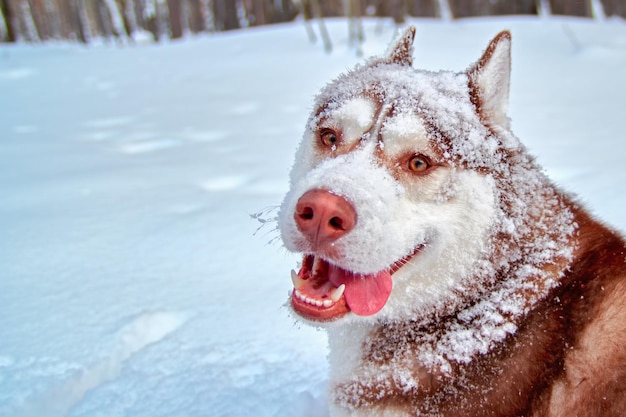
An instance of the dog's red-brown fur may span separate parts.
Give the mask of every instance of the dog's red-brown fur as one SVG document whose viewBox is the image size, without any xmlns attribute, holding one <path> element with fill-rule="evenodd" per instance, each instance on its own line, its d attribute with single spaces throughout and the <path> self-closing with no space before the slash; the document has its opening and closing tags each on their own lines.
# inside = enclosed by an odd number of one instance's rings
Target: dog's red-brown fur
<svg viewBox="0 0 626 417">
<path fill-rule="evenodd" d="M 376 385 L 364 384 L 359 387 L 342 387 L 348 392 L 360 392 L 353 399 L 352 406 L 419 410 L 420 415 L 467 417 L 485 416 L 572 417 L 620 417 L 626 412 L 626 259 L 625 243 L 619 235 L 593 219 L 575 203 L 569 203 L 579 227 L 574 258 L 560 285 L 530 313 L 517 332 L 497 349 L 465 365 L 457 364 L 452 373 L 445 375 L 428 373 L 416 363 L 414 373 L 420 376 L 420 386 L 414 393 L 387 385 L 378 391 Z M 364 361 L 382 363 L 389 360 L 388 354 L 402 348 L 393 342 L 405 344 L 413 329 L 411 322 L 381 327 L 364 346 Z"/>
</svg>

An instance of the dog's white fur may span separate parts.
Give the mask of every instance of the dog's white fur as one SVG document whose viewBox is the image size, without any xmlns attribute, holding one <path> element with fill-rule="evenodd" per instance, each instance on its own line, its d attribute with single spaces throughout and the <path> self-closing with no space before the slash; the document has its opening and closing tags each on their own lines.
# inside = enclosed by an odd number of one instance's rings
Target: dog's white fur
<svg viewBox="0 0 626 417">
<path fill-rule="evenodd" d="M 414 309 L 422 309 L 442 299 L 466 277 L 486 246 L 487 234 L 495 216 L 495 196 L 491 179 L 471 171 L 459 171 L 452 168 L 440 168 L 432 175 L 416 181 L 400 182 L 374 160 L 373 156 L 378 145 L 378 139 L 367 139 L 358 144 L 358 149 L 350 153 L 322 161 L 306 170 L 299 164 L 293 177 L 293 185 L 283 205 L 284 212 L 293 212 L 299 196 L 312 189 L 323 188 L 349 199 L 359 215 L 359 221 L 352 232 L 336 243 L 344 255 L 339 259 L 328 259 L 344 268 L 359 273 L 374 273 L 388 267 L 396 261 L 411 253 L 421 243 L 426 245 L 420 254 L 394 274 L 394 288 L 387 304 L 376 318 L 408 318 L 415 313 Z M 401 115 L 387 120 L 380 131 L 385 154 L 392 160 L 409 149 L 428 155 L 428 140 L 419 134 L 425 131 L 418 118 L 411 115 Z M 332 125 L 350 134 L 346 135 L 350 145 L 355 144 L 372 127 L 368 124 L 342 123 L 346 108 L 373 109 L 373 105 L 364 104 L 365 98 L 357 98 L 346 103 L 330 115 Z M 281 216 L 281 225 L 285 243 L 290 250 L 302 252 L 310 250 L 298 231 L 292 216 Z M 413 300 L 409 310 L 405 304 L 407 295 Z M 412 139 L 408 144 L 402 140 L 406 137 Z M 372 242 L 377 242 L 376 250 L 372 250 Z M 305 140 L 302 146 L 309 146 L 310 142 Z"/>
</svg>

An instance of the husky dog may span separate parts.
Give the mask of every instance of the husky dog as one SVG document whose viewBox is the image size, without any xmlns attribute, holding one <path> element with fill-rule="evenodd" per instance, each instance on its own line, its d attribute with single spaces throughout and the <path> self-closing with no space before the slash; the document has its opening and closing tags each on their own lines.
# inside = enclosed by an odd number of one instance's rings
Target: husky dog
<svg viewBox="0 0 626 417">
<path fill-rule="evenodd" d="M 319 93 L 291 173 L 291 187 L 279 211 L 279 227 L 286 249 L 304 254 L 299 272 L 292 271 L 294 288 L 289 304 L 299 317 L 328 331 L 330 351 L 330 410 L 332 416 L 487 416 L 614 417 L 626 415 L 626 253 L 623 237 L 592 218 L 576 201 L 553 185 L 511 131 L 506 111 L 509 89 L 511 34 L 504 30 L 493 39 L 479 61 L 463 73 L 412 70 L 413 28 L 407 29 L 383 57 L 373 59 L 334 80 Z"/>
</svg>

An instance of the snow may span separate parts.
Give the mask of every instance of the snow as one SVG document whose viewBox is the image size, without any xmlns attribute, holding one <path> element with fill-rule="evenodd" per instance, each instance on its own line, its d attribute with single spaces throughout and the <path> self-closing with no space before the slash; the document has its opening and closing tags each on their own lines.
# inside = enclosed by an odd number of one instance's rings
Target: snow
<svg viewBox="0 0 626 417">
<path fill-rule="evenodd" d="M 305 29 L 298 23 L 193 38 L 161 45 L 83 47 L 78 45 L 2 46 L 0 60 L 0 416 L 202 416 L 326 416 L 327 350 L 325 333 L 297 323 L 284 306 L 291 286 L 289 272 L 299 260 L 279 245 L 273 223 L 261 228 L 249 215 L 265 210 L 272 216 L 288 188 L 288 172 L 318 89 L 360 60 L 348 45 L 346 20 L 328 24 L 336 48 L 327 56 L 320 45 L 309 45 Z M 489 40 L 503 28 L 512 30 L 513 59 L 509 114 L 513 131 L 559 184 L 578 195 L 600 218 L 625 231 L 626 171 L 621 168 L 624 154 L 623 114 L 626 92 L 623 70 L 626 64 L 626 25 L 620 20 L 593 21 L 573 18 L 514 18 L 510 17 L 443 22 L 417 19 L 414 66 L 434 71 L 441 69 L 463 70 L 478 58 Z M 381 54 L 395 34 L 391 24 L 365 21 L 364 55 Z"/>
</svg>

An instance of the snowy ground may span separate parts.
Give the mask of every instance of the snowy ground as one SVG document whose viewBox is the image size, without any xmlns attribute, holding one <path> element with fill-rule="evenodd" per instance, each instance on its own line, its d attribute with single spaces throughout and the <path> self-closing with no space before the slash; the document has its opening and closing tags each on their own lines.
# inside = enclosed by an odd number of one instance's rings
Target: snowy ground
<svg viewBox="0 0 626 417">
<path fill-rule="evenodd" d="M 324 333 L 294 323 L 284 306 L 290 286 L 289 273 L 297 258 L 282 249 L 270 226 L 253 235 L 259 225 L 248 215 L 279 204 L 287 187 L 287 174 L 316 90 L 359 60 L 346 42 L 347 26 L 343 20 L 329 24 L 336 51 L 327 56 L 320 45 L 310 44 L 301 23 L 208 36 L 162 45 L 80 47 L 76 45 L 0 46 L 0 416 L 35 417 L 285 416 L 325 417 L 326 341 Z M 626 231 L 626 186 L 624 121 L 626 105 L 626 22 L 595 22 L 577 19 L 495 18 L 448 23 L 417 19 L 416 64 L 424 68 L 462 70 L 477 59 L 491 37 L 506 27 L 514 33 L 511 108 L 514 129 L 556 181 L 580 196 L 598 216 Z M 387 21 L 378 34 L 376 21 L 366 23 L 365 56 L 382 52 L 394 33 Z"/>
</svg>

